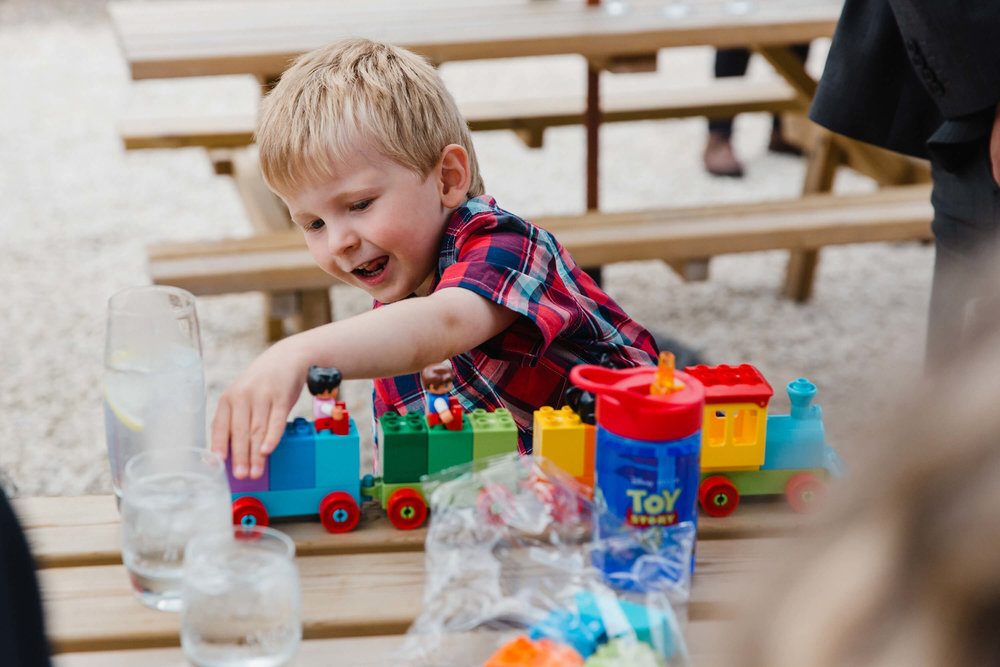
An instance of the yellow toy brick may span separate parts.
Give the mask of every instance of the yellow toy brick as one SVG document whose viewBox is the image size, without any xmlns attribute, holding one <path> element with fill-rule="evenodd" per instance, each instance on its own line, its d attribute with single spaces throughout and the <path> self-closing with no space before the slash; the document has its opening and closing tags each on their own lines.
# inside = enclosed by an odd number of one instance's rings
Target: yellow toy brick
<svg viewBox="0 0 1000 667">
<path fill-rule="evenodd" d="M 545 405 L 534 413 L 533 453 L 544 457 L 552 461 L 569 474 L 579 479 L 588 474 L 587 455 L 587 435 L 588 425 L 583 423 L 577 413 L 567 405 L 558 410 Z M 591 447 L 591 458 L 588 471 L 592 477 L 593 460 Z"/>
<path fill-rule="evenodd" d="M 703 426 L 701 466 L 702 471 L 719 470 L 758 470 L 764 462 L 767 418 L 767 408 L 754 403 L 706 403 Z"/>
</svg>

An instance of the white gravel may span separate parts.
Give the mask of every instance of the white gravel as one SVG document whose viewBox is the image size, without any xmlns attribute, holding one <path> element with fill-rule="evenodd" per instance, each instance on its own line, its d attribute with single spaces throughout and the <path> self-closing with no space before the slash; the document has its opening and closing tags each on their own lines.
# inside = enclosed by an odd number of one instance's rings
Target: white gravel
<svg viewBox="0 0 1000 667">
<path fill-rule="evenodd" d="M 229 179 L 215 176 L 200 149 L 124 152 L 115 125 L 125 116 L 253 109 L 258 89 L 244 77 L 131 82 L 107 22 L 93 1 L 83 19 L 70 12 L 49 12 L 28 22 L 16 12 L 0 13 L 0 61 L 4 63 L 4 88 L 0 105 L 0 218 L 3 244 L 0 296 L 0 482 L 13 495 L 69 495 L 109 492 L 100 391 L 105 302 L 119 288 L 147 282 L 145 247 L 155 241 L 247 235 L 251 230 Z M 639 321 L 697 347 L 711 363 L 755 363 L 777 389 L 776 412 L 788 406 L 782 387 L 795 377 L 806 376 L 818 384 L 830 441 L 848 457 L 863 446 L 867 425 L 892 407 L 898 390 L 919 378 L 932 248 L 914 244 L 874 244 L 824 249 L 812 301 L 802 306 L 780 298 L 786 252 L 771 252 L 714 258 L 708 282 L 685 284 L 660 262 L 620 264 L 606 268 L 606 289 Z M 606 210 L 792 197 L 802 185 L 803 161 L 766 153 L 769 117 L 754 113 L 738 118 L 736 144 L 748 172 L 742 181 L 713 179 L 701 171 L 700 153 L 705 137 L 704 120 L 633 123 L 603 128 L 601 204 Z M 503 206 L 526 216 L 575 212 L 583 209 L 583 137 L 581 128 L 548 130 L 544 149 L 529 150 L 509 133 L 482 133 L 475 138 L 488 189 Z M 211 418 L 218 394 L 264 346 L 260 295 L 246 294 L 199 299 Z M 583 90 L 584 66 L 575 56 L 514 61 L 448 64 L 442 72 L 458 98 Z M 633 87 L 676 86 L 711 78 L 711 50 L 687 49 L 662 54 L 657 74 L 604 75 L 604 94 Z M 365 295 L 337 287 L 334 299 L 339 317 L 367 308 Z M 873 189 L 871 181 L 842 169 L 835 184 L 840 192 Z M 347 387 L 352 410 L 366 427 L 366 382 Z M 774 77 L 764 62 L 752 61 L 750 77 Z M 825 48 L 816 48 L 810 65 L 820 68 Z"/>
</svg>

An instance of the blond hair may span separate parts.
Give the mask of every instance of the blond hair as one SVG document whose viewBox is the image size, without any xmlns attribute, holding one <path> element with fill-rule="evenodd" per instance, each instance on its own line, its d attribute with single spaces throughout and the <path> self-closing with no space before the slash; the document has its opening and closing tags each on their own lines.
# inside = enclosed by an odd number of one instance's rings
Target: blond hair
<svg viewBox="0 0 1000 667">
<path fill-rule="evenodd" d="M 468 152 L 471 181 L 467 196 L 474 197 L 485 192 L 468 126 L 436 70 L 427 61 L 404 49 L 370 40 L 353 38 L 341 40 L 302 55 L 285 71 L 272 91 L 264 98 L 256 133 L 262 172 L 270 188 L 286 194 L 316 180 L 332 177 L 338 164 L 352 152 L 369 148 L 425 178 L 439 161 L 443 149 L 450 144 L 459 144 Z"/>
</svg>

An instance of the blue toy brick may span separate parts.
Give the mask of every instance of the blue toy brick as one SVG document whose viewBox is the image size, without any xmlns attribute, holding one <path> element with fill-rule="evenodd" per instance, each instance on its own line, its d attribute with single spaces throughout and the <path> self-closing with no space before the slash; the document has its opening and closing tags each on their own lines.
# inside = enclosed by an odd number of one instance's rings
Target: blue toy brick
<svg viewBox="0 0 1000 667">
<path fill-rule="evenodd" d="M 387 483 L 416 482 L 423 475 L 427 473 L 427 424 L 423 413 L 411 412 L 404 416 L 393 413 L 385 413 L 379 420 L 381 435 L 380 443 L 382 462 L 381 472 L 383 481 Z"/>
<path fill-rule="evenodd" d="M 582 623 L 588 627 L 593 627 L 593 622 L 597 621 L 603 624 L 610 638 L 634 632 L 637 639 L 651 645 L 666 658 L 670 658 L 675 650 L 672 625 L 664 612 L 609 596 L 596 596 L 588 591 L 580 591 L 574 596 Z M 629 627 L 622 627 L 622 621 L 626 622 Z"/>
<path fill-rule="evenodd" d="M 762 470 L 810 468 L 823 467 L 826 447 L 821 408 L 817 405 L 810 405 L 816 393 L 816 386 L 803 377 L 790 383 L 786 387 L 791 404 L 790 415 L 772 415 L 768 417 L 766 449 Z"/>
<path fill-rule="evenodd" d="M 460 431 L 452 431 L 441 425 L 430 427 L 428 435 L 427 473 L 432 474 L 449 467 L 470 462 L 473 458 L 473 432 L 469 419 L 463 417 L 463 425 Z"/>
<path fill-rule="evenodd" d="M 359 501 L 360 473 L 360 440 L 355 422 L 351 419 L 349 423 L 349 431 L 347 435 L 336 435 L 326 431 L 315 434 L 316 453 L 315 484 L 317 488 L 343 490 L 349 492 Z"/>
<path fill-rule="evenodd" d="M 473 458 L 477 460 L 497 455 L 518 451 L 518 430 L 511 414 L 508 410 L 500 408 L 492 412 L 481 409 L 477 409 L 466 415 L 471 424 L 473 433 Z"/>
<path fill-rule="evenodd" d="M 298 418 L 287 424 L 282 440 L 269 458 L 270 470 L 270 490 L 307 489 L 315 487 L 315 468 L 316 462 L 314 437 L 315 433 L 313 425 L 303 418 Z"/>
<path fill-rule="evenodd" d="M 228 456 L 226 462 L 226 468 L 231 494 L 245 493 L 257 491 L 266 491 L 269 489 L 270 469 L 270 458 L 265 459 L 264 471 L 261 477 L 257 479 L 251 479 L 249 476 L 243 479 L 238 479 L 233 476 L 231 467 L 232 463 L 232 457 Z"/>
<path fill-rule="evenodd" d="M 593 654 L 599 645 L 607 641 L 606 631 L 603 622 L 599 619 L 591 619 L 585 623 L 578 613 L 574 613 L 564 609 L 552 610 L 543 620 L 528 628 L 529 638 L 536 640 L 543 638 L 548 638 L 557 642 L 570 645 L 585 658 Z"/>
</svg>

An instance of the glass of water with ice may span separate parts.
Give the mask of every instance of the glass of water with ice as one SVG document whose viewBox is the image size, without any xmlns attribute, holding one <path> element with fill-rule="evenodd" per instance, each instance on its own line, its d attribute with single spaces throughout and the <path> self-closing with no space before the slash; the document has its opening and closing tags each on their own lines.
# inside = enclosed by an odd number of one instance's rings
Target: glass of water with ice
<svg viewBox="0 0 1000 667">
<path fill-rule="evenodd" d="M 220 458 L 206 449 L 183 447 L 151 450 L 136 455 L 126 464 L 122 482 L 121 522 L 122 557 L 136 596 L 146 606 L 165 611 L 179 611 L 181 606 L 181 586 L 184 552 L 189 540 L 200 535 L 230 536 L 232 524 L 231 497 L 224 466 Z"/>
<path fill-rule="evenodd" d="M 106 436 L 114 490 L 120 500 L 124 468 L 130 458 L 140 452 L 159 447 L 204 447 L 206 443 L 205 388 L 199 329 L 194 296 L 185 290 L 166 286 L 142 286 L 119 291 L 109 299 L 104 358 L 104 400 Z"/>
<path fill-rule="evenodd" d="M 277 530 L 260 526 L 235 526 L 227 535 L 205 535 L 194 538 L 187 546 L 184 563 L 181 626 L 181 641 L 185 655 L 192 663 L 201 667 L 243 666 L 268 667 L 286 664 L 295 654 L 301 639 L 301 596 L 298 574 L 294 559 L 295 546 L 290 538 Z"/>
</svg>

